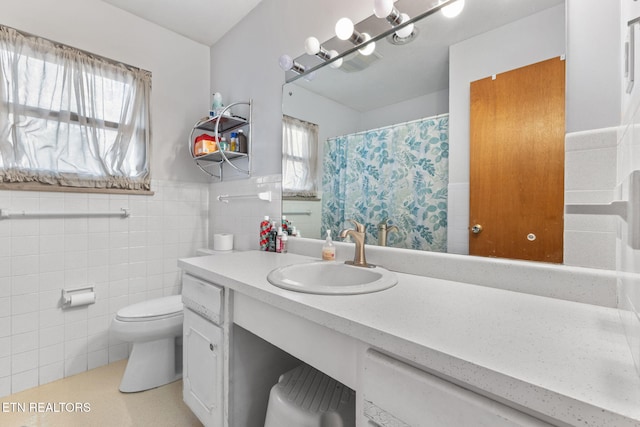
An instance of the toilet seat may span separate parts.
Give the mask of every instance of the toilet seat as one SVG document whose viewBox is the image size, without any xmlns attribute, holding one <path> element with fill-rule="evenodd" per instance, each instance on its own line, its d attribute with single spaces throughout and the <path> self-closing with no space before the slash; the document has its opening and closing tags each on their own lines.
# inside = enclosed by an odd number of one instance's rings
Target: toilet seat
<svg viewBox="0 0 640 427">
<path fill-rule="evenodd" d="M 183 316 L 183 304 L 180 295 L 172 295 L 174 296 L 163 297 L 130 305 L 119 310 L 116 315 L 116 319 L 123 322 L 137 322 L 159 320 Z"/>
</svg>

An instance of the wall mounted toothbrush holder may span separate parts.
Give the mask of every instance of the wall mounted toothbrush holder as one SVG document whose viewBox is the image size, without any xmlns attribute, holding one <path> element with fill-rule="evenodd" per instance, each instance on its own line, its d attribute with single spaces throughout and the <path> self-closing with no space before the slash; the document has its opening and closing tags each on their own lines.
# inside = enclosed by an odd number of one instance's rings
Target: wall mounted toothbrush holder
<svg viewBox="0 0 640 427">
<path fill-rule="evenodd" d="M 78 288 L 70 289 L 62 289 L 62 293 L 61 300 L 63 309 L 80 306 L 84 306 L 94 304 L 96 299 L 95 291 L 93 286 L 89 286 L 87 287 Z"/>
</svg>

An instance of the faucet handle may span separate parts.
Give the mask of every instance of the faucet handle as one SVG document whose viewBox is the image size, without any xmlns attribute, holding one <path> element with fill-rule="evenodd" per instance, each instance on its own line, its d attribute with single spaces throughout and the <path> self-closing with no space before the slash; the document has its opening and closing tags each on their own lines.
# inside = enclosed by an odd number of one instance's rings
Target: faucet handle
<svg viewBox="0 0 640 427">
<path fill-rule="evenodd" d="M 354 226 L 356 231 L 362 233 L 366 232 L 365 231 L 365 226 L 362 224 L 358 222 L 353 219 L 348 219 Z"/>
</svg>

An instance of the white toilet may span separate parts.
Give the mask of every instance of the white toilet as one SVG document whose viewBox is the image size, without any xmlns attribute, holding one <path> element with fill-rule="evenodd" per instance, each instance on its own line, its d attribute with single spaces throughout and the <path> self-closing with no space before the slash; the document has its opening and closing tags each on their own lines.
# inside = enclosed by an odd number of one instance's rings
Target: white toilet
<svg viewBox="0 0 640 427">
<path fill-rule="evenodd" d="M 137 303 L 120 309 L 111 325 L 111 330 L 115 337 L 134 344 L 119 388 L 121 392 L 137 392 L 161 386 L 182 378 L 182 360 L 183 306 L 180 294 Z"/>
</svg>

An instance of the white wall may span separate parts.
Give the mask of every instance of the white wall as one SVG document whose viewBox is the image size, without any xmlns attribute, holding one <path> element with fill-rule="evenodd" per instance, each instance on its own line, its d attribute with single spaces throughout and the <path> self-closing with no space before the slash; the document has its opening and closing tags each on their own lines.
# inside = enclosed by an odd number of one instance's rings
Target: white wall
<svg viewBox="0 0 640 427">
<path fill-rule="evenodd" d="M 620 125 L 621 94 L 620 90 L 621 82 L 620 66 L 621 50 L 619 44 L 619 34 L 615 29 L 619 28 L 620 10 L 620 0 L 567 0 L 567 48 L 566 127 L 568 132 L 574 132 Z"/>
<path fill-rule="evenodd" d="M 373 129 L 398 123 L 444 114 L 449 112 L 449 90 L 443 90 L 437 92 L 414 98 L 401 102 L 363 113 L 361 120 L 361 130 Z"/>
<path fill-rule="evenodd" d="M 346 2 L 335 0 L 320 2 L 308 0 L 294 2 L 283 0 L 263 0 L 247 17 L 211 48 L 211 92 L 221 92 L 226 103 L 251 98 L 255 101 L 253 125 L 253 154 L 256 161 L 253 168 L 254 175 L 267 175 L 281 172 L 281 91 L 285 73 L 279 68 L 278 59 L 285 52 L 295 58 L 304 52 L 304 39 L 313 34 L 321 40 L 328 39 L 333 32 L 334 23 L 342 16 L 349 16 L 355 23 L 372 13 L 370 0 L 361 0 Z"/>
<path fill-rule="evenodd" d="M 449 163 L 449 211 L 448 252 L 464 254 L 468 253 L 469 167 L 469 140 L 470 82 L 554 57 L 565 54 L 565 5 L 560 5 L 464 41 L 450 47 L 450 81 L 449 104 L 450 108 Z"/>
<path fill-rule="evenodd" d="M 151 166 L 153 196 L 142 196 L 0 191 L 0 208 L 11 210 L 42 210 L 75 212 L 131 208 L 132 216 L 127 219 L 112 218 L 32 219 L 0 220 L 0 396 L 15 392 L 127 357 L 128 345 L 109 338 L 108 328 L 114 313 L 123 306 L 149 298 L 180 292 L 177 258 L 194 254 L 195 248 L 207 245 L 208 179 L 194 167 L 187 148 L 187 135 L 193 123 L 209 111 L 209 48 L 168 31 L 96 0 L 22 0 L 3 3 L 0 23 L 148 70 L 153 73 L 151 101 L 152 127 Z M 94 305 L 62 311 L 59 306 L 61 289 L 88 285 L 96 285 L 97 301 Z"/>
<path fill-rule="evenodd" d="M 252 98 L 254 102 L 252 134 L 252 176 L 281 174 L 281 140 L 282 90 L 285 74 L 279 67 L 278 59 L 284 52 L 295 58 L 304 52 L 304 40 L 311 35 L 323 40 L 332 38 L 335 22 L 343 16 L 349 16 L 355 23 L 372 14 L 371 0 L 356 0 L 345 2 L 338 0 L 329 0 L 321 2 L 310 0 L 291 1 L 283 0 L 263 0 L 249 15 L 211 48 L 211 92 L 221 92 L 225 103 Z M 243 222 L 237 224 L 242 230 L 255 230 L 256 236 L 261 218 L 267 211 L 280 210 L 280 206 L 265 206 L 256 201 L 252 206 L 255 211 L 252 216 L 243 216 Z M 226 232 L 228 225 L 212 211 L 210 217 L 211 233 Z M 257 239 L 240 239 L 236 247 L 240 249 L 257 249 Z M 236 189 L 237 184 L 230 182 L 215 183 L 216 192 L 220 191 L 230 193 Z M 244 242 L 253 242 L 248 246 L 242 246 Z"/>
</svg>

